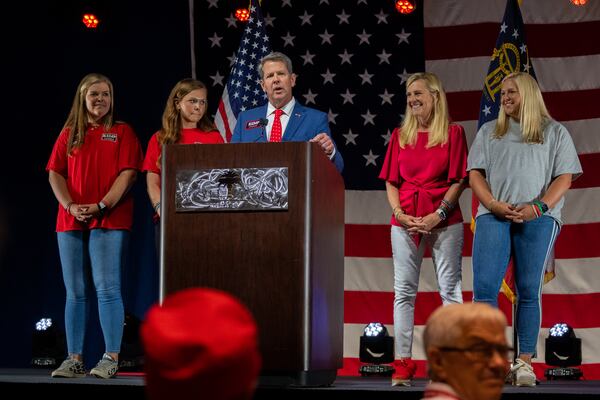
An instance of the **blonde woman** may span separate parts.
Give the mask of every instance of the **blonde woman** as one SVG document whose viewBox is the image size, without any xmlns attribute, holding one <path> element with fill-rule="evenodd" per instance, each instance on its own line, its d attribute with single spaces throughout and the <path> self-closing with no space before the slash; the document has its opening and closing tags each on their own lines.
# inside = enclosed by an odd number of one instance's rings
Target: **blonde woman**
<svg viewBox="0 0 600 400">
<path fill-rule="evenodd" d="M 89 74 L 82 79 L 77 89 L 69 115 L 59 136 L 56 141 L 46 168 L 49 174 L 50 185 L 59 203 L 56 228 L 62 270 L 66 292 L 65 318 L 68 358 L 52 373 L 52 377 L 82 377 L 86 374 L 83 359 L 84 340 L 90 300 L 89 292 L 95 290 L 98 303 L 98 313 L 106 347 L 103 357 L 89 373 L 99 378 L 110 378 L 116 375 L 124 322 L 124 311 L 121 290 L 121 271 L 133 220 L 133 197 L 127 193 L 135 181 L 141 163 L 142 151 L 138 140 L 130 125 L 113 120 L 114 101 L 112 84 L 108 78 L 99 74 Z"/>
<path fill-rule="evenodd" d="M 517 293 L 516 328 L 518 332 L 518 357 L 511 371 L 515 384 L 521 386 L 534 386 L 537 380 L 530 363 L 536 352 L 536 346 L 541 320 L 541 289 L 545 265 L 561 227 L 561 209 L 564 203 L 564 196 L 572 181 L 583 172 L 572 140 L 565 127 L 551 118 L 546 108 L 537 82 L 528 73 L 511 73 L 503 79 L 501 90 L 501 104 L 498 119 L 484 124 L 480 129 L 471 148 L 468 161 L 470 184 L 479 201 L 473 247 L 474 301 L 487 303 L 496 306 L 498 293 L 511 256 L 513 255 Z"/>
<path fill-rule="evenodd" d="M 466 182 L 467 145 L 464 130 L 460 125 L 450 123 L 445 93 L 439 79 L 433 73 L 418 73 L 409 77 L 406 86 L 407 100 L 405 118 L 401 126 L 393 131 L 382 170 L 379 177 L 385 180 L 388 200 L 393 213 L 391 220 L 391 238 L 394 268 L 394 296 L 395 372 L 392 377 L 392 385 L 409 385 L 417 367 L 412 358 L 415 301 L 418 288 L 420 270 L 425 248 L 430 246 L 443 304 L 462 303 L 461 270 L 463 239 L 463 217 L 457 204 Z"/>
</svg>

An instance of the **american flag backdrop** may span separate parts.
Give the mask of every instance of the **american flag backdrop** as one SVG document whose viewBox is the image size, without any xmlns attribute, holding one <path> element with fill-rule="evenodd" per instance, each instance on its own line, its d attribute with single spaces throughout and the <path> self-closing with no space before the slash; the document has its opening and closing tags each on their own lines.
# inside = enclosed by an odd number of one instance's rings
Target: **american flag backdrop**
<svg viewBox="0 0 600 400">
<path fill-rule="evenodd" d="M 386 197 L 384 183 L 377 179 L 391 132 L 399 123 L 405 108 L 405 80 L 412 73 L 426 70 L 435 73 L 441 78 L 447 92 L 451 118 L 464 126 L 470 144 L 476 132 L 484 83 L 501 24 L 507 0 L 418 0 L 416 11 L 409 15 L 398 14 L 392 0 L 262 0 L 261 8 L 271 49 L 291 56 L 298 79 L 294 92 L 297 101 L 328 113 L 333 136 L 345 162 L 344 178 L 346 186 L 344 366 L 339 375 L 357 375 L 359 342 L 364 325 L 379 320 L 392 332 L 393 273 L 389 232 L 390 209 Z M 539 337 L 536 373 L 543 377 L 544 340 L 554 322 L 567 322 L 583 342 L 583 371 L 587 379 L 600 379 L 600 315 L 594 307 L 600 302 L 600 247 L 594 244 L 600 236 L 600 56 L 600 1 L 590 0 L 584 7 L 576 7 L 567 0 L 522 0 L 521 11 L 526 29 L 529 54 L 550 113 L 568 128 L 576 145 L 584 171 L 568 193 L 563 213 L 564 225 L 556 245 L 556 278 L 544 286 L 542 329 Z M 211 112 L 216 113 L 246 26 L 234 18 L 235 8 L 248 7 L 248 1 L 192 0 L 197 77 L 208 84 Z M 418 376 L 426 375 L 421 340 L 422 328 L 429 314 L 441 304 L 431 261 L 429 256 L 423 263 L 416 306 L 413 356 L 419 363 Z M 471 247 L 471 190 L 466 190 L 460 201 L 465 221 L 465 246 L 463 252 L 463 291 L 466 302 L 472 298 Z M 502 295 L 499 303 L 511 320 L 511 306 Z"/>
</svg>

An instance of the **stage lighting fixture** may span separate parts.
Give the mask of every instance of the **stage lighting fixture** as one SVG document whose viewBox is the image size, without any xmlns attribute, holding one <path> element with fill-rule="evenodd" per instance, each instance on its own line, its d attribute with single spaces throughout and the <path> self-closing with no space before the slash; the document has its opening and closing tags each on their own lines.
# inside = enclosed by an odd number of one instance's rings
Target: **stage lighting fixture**
<svg viewBox="0 0 600 400">
<path fill-rule="evenodd" d="M 141 322 L 136 316 L 130 313 L 125 314 L 124 326 L 121 349 L 119 356 L 119 369 L 122 371 L 142 371 L 144 362 L 143 351 L 139 333 Z"/>
<path fill-rule="evenodd" d="M 245 8 L 240 8 L 235 11 L 235 18 L 242 22 L 244 22 L 248 21 L 250 16 L 250 12 L 249 9 Z"/>
<path fill-rule="evenodd" d="M 34 367 L 47 368 L 55 368 L 66 356 L 64 335 L 59 332 L 54 326 L 51 318 L 41 318 L 35 325 L 35 329 L 32 336 L 32 356 L 31 363 Z"/>
<path fill-rule="evenodd" d="M 96 29 L 100 21 L 99 20 L 94 14 L 90 13 L 87 13 L 83 15 L 82 21 L 87 28 L 92 29 Z"/>
<path fill-rule="evenodd" d="M 570 0 L 571 3 L 576 6 L 585 6 L 587 2 L 587 0 Z"/>
<path fill-rule="evenodd" d="M 575 380 L 580 379 L 583 375 L 582 371 L 578 368 L 573 367 L 581 365 L 582 358 L 581 345 L 581 339 L 577 338 L 572 328 L 567 323 L 557 323 L 550 329 L 548 338 L 545 339 L 545 364 L 558 368 L 548 368 L 545 372 L 545 376 L 548 380 L 557 379 Z"/>
<path fill-rule="evenodd" d="M 364 329 L 363 334 L 360 338 L 359 358 L 361 362 L 366 364 L 360 366 L 359 373 L 363 376 L 391 376 L 394 371 L 393 366 L 387 364 L 394 362 L 394 338 L 389 336 L 387 329 L 384 325 L 378 322 L 371 322 Z"/>
<path fill-rule="evenodd" d="M 410 0 L 398 0 L 396 1 L 395 2 L 395 6 L 398 12 L 402 14 L 409 14 L 413 12 L 415 10 L 416 6 L 415 2 Z"/>
</svg>

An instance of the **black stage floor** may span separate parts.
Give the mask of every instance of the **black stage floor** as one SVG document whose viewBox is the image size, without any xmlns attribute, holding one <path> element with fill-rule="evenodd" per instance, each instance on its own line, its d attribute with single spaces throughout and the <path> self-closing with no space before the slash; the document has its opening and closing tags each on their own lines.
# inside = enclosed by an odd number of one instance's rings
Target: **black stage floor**
<svg viewBox="0 0 600 400">
<path fill-rule="evenodd" d="M 17 398 L 55 398 L 54 395 L 61 395 L 67 398 L 81 398 L 85 400 L 113 398 L 114 399 L 141 400 L 145 398 L 143 376 L 119 374 L 115 379 L 105 380 L 89 377 L 74 379 L 66 379 L 50 378 L 49 370 L 35 369 L 0 369 L 0 393 L 15 393 Z M 266 399 L 270 398 L 289 399 L 329 400 L 338 398 L 346 400 L 353 399 L 364 399 L 376 395 L 378 400 L 421 399 L 426 380 L 416 380 L 412 387 L 391 387 L 389 378 L 369 377 L 338 377 L 333 386 L 316 388 L 267 386 L 259 385 L 254 399 Z M 600 381 L 583 381 L 543 381 L 534 388 L 505 387 L 502 399 L 516 400 L 521 399 L 559 399 L 563 400 L 576 399 L 600 399 Z"/>
</svg>

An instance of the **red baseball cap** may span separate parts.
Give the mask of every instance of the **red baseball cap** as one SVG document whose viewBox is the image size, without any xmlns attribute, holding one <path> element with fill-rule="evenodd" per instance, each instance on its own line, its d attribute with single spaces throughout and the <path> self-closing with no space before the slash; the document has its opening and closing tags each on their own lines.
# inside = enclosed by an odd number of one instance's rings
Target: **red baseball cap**
<svg viewBox="0 0 600 400">
<path fill-rule="evenodd" d="M 152 400 L 173 398 L 180 399 L 190 398 L 197 399 L 243 399 L 252 397 L 260 370 L 261 360 L 258 345 L 258 331 L 256 323 L 251 313 L 237 298 L 223 291 L 209 288 L 189 288 L 172 294 L 166 297 L 161 305 L 157 304 L 151 307 L 141 327 L 141 336 L 145 352 L 146 389 L 148 398 Z"/>
</svg>

